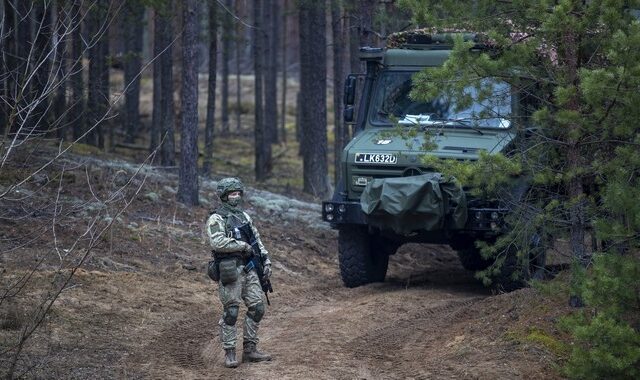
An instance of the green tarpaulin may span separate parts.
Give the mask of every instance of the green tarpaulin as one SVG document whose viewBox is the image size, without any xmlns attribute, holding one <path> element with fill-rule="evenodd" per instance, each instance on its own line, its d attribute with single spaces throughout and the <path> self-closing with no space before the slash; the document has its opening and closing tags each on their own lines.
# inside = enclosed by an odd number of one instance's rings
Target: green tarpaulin
<svg viewBox="0 0 640 380">
<path fill-rule="evenodd" d="M 455 229 L 463 229 L 467 219 L 467 207 L 465 193 L 453 178 L 448 178 L 439 173 L 430 173 L 425 175 L 395 178 L 375 179 L 368 184 L 363 193 L 360 200 L 363 212 L 367 215 L 369 224 L 382 229 L 390 229 L 399 234 L 406 234 L 418 231 L 436 231 L 444 228 Z"/>
</svg>

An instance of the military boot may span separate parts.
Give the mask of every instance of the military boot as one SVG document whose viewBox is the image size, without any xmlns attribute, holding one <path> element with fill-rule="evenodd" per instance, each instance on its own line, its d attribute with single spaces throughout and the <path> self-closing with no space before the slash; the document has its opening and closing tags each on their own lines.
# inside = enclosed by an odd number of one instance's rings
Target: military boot
<svg viewBox="0 0 640 380">
<path fill-rule="evenodd" d="M 243 362 L 254 362 L 267 361 L 271 360 L 271 355 L 258 351 L 255 343 L 249 342 L 243 343 Z"/>
<path fill-rule="evenodd" d="M 238 362 L 236 358 L 236 352 L 235 348 L 228 348 L 230 349 L 225 349 L 225 367 L 230 368 L 234 368 L 238 367 Z"/>
</svg>

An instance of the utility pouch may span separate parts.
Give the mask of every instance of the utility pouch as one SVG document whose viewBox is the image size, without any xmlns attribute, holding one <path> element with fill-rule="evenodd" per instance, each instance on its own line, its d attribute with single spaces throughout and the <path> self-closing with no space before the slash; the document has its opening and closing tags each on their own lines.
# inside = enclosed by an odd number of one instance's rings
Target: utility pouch
<svg viewBox="0 0 640 380">
<path fill-rule="evenodd" d="M 211 280 L 216 281 L 216 282 L 220 280 L 220 271 L 219 264 L 220 264 L 219 260 L 214 259 L 209 261 L 207 268 L 207 273 Z"/>
<path fill-rule="evenodd" d="M 236 281 L 238 277 L 237 266 L 237 260 L 234 256 L 234 258 L 228 258 L 221 260 L 219 266 L 220 278 L 221 284 L 225 285 Z"/>
</svg>

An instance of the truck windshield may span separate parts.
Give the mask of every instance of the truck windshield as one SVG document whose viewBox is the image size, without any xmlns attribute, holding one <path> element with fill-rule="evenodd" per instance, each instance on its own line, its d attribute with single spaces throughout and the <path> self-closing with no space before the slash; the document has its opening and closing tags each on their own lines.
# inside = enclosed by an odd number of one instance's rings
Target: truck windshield
<svg viewBox="0 0 640 380">
<path fill-rule="evenodd" d="M 408 125 L 481 128 L 509 128 L 510 124 L 508 120 L 511 110 L 511 95 L 510 86 L 506 83 L 490 79 L 484 79 L 481 83 L 481 87 L 491 89 L 491 95 L 480 101 L 478 91 L 473 85 L 464 90 L 473 100 L 471 106 L 464 108 L 458 107 L 453 100 L 445 96 L 440 96 L 428 102 L 420 102 L 412 100 L 409 96 L 412 86 L 412 76 L 415 72 L 394 72 L 390 71 L 382 73 L 378 80 L 372 105 L 371 123 L 378 125 L 390 125 L 394 120 L 403 125 Z"/>
</svg>

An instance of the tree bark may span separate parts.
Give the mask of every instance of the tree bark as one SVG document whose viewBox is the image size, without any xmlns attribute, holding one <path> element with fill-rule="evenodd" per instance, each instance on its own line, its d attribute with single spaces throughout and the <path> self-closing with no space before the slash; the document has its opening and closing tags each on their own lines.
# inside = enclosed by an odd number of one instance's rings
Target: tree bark
<svg viewBox="0 0 640 380">
<path fill-rule="evenodd" d="M 140 122 L 139 113 L 140 89 L 140 73 L 142 65 L 142 57 L 144 22 L 144 7 L 140 0 L 130 0 L 125 2 L 123 26 L 125 42 L 125 51 L 123 56 L 124 74 L 124 85 L 127 90 L 125 93 L 125 118 L 126 141 L 132 143 L 138 135 Z"/>
<path fill-rule="evenodd" d="M 104 119 L 97 127 L 96 133 L 97 131 L 98 148 L 105 148 L 104 130 L 108 129 L 111 140 L 111 144 L 113 144 L 113 130 L 110 126 L 110 119 L 106 117 L 109 111 L 110 103 L 109 76 L 110 77 L 107 59 L 109 56 L 109 34 L 108 30 L 109 22 L 107 19 L 109 16 L 107 11 L 109 0 L 103 0 L 102 5 L 103 9 L 102 11 L 104 23 L 104 33 L 100 41 L 100 53 L 99 57 L 100 61 L 100 70 L 101 76 L 100 87 L 99 108 L 100 112 L 99 117 Z"/>
<path fill-rule="evenodd" d="M 65 141 L 67 133 L 67 126 L 64 120 L 67 110 L 67 104 L 66 99 L 68 76 L 69 72 L 68 67 L 69 54 L 67 48 L 69 39 L 65 35 L 59 34 L 57 36 L 58 41 L 55 66 L 56 66 L 56 81 L 58 86 L 56 90 L 55 98 L 53 108 L 53 117 L 50 124 L 56 126 L 56 137 Z M 53 6 L 56 7 L 56 28 L 58 31 L 65 30 L 66 20 L 63 15 L 68 13 L 70 9 L 62 3 L 54 3 Z"/>
<path fill-rule="evenodd" d="M 89 114 L 86 127 L 87 133 L 85 141 L 87 143 L 101 148 L 104 147 L 104 138 L 101 119 L 104 117 L 108 107 L 109 98 L 108 85 L 108 69 L 106 66 L 106 56 L 108 53 L 108 23 L 106 19 L 106 13 L 107 5 L 105 0 L 97 0 L 95 6 L 87 20 L 89 33 L 89 38 L 93 45 L 89 50 L 89 70 L 87 106 Z"/>
<path fill-rule="evenodd" d="M 2 36 L 8 36 L 5 38 L 0 38 L 0 52 L 2 55 L 0 65 L 1 71 L 5 73 L 11 73 L 15 72 L 16 66 L 15 55 L 16 41 L 10 33 L 15 23 L 15 15 L 13 7 L 13 2 L 10 0 L 4 0 L 2 4 L 5 20 L 0 26 L 0 32 Z M 0 140 L 0 147 L 4 141 L 4 135 L 10 130 L 11 126 L 9 123 L 10 118 L 12 99 L 15 99 L 13 88 L 15 87 L 8 75 L 2 77 L 2 91 L 0 95 L 4 97 L 8 102 L 0 102 L 0 134 L 2 137 Z"/>
<path fill-rule="evenodd" d="M 278 35 L 279 31 L 277 18 L 278 10 L 277 0 L 272 0 L 265 3 L 264 21 L 265 39 L 265 47 L 267 47 L 265 58 L 265 126 L 268 136 L 269 143 L 278 143 L 278 122 L 277 91 L 277 83 Z"/>
<path fill-rule="evenodd" d="M 34 3 L 34 19 L 35 39 L 32 69 L 35 75 L 33 77 L 35 81 L 32 87 L 33 92 L 31 97 L 34 103 L 33 113 L 34 127 L 34 132 L 40 134 L 55 135 L 48 120 L 48 114 L 51 103 L 54 98 L 53 86 L 54 78 L 51 78 L 52 59 L 55 57 L 55 52 L 51 52 L 53 48 L 52 41 L 54 26 L 52 23 L 52 5 L 41 2 Z"/>
<path fill-rule="evenodd" d="M 71 102 L 67 116 L 67 124 L 71 125 L 73 129 L 73 139 L 77 140 L 84 134 L 85 118 L 84 78 L 83 75 L 84 68 L 82 62 L 83 55 L 82 42 L 82 23 L 78 23 L 73 29 L 71 33 L 71 51 L 72 63 L 69 69 L 69 77 L 71 88 Z M 80 7 L 80 1 L 73 1 L 71 8 L 71 14 L 73 19 L 77 19 L 81 18 L 82 10 Z"/>
<path fill-rule="evenodd" d="M 165 7 L 160 8 L 156 22 L 156 28 L 158 28 L 160 50 L 164 51 L 160 56 L 160 86 L 161 108 L 160 112 L 161 142 L 161 165 L 166 166 L 175 166 L 175 146 L 174 123 L 175 114 L 174 97 L 172 43 L 173 42 L 172 21 L 171 17 L 174 3 L 172 0 L 167 0 Z"/>
<path fill-rule="evenodd" d="M 229 133 L 229 65 L 231 58 L 231 40 L 232 36 L 231 29 L 231 17 L 228 12 L 225 12 L 223 18 L 222 46 L 221 63 L 221 131 L 223 135 L 228 135 Z M 232 2 L 229 0 L 225 0 L 225 7 L 230 10 L 232 7 Z"/>
<path fill-rule="evenodd" d="M 326 86 L 326 23 L 325 14 L 326 10 L 325 1 L 319 2 L 302 2 L 300 6 L 300 15 L 299 20 L 301 53 L 300 62 L 301 66 L 300 75 L 300 95 L 303 100 L 301 109 L 301 122 L 303 130 L 302 142 L 303 162 L 303 191 L 310 194 L 321 197 L 328 195 L 329 190 L 327 160 Z"/>
<path fill-rule="evenodd" d="M 265 130 L 264 113 L 263 82 L 263 72 L 264 50 L 262 44 L 263 38 L 262 34 L 264 25 L 262 21 L 263 3 L 257 1 L 254 5 L 253 14 L 254 24 L 252 45 L 253 45 L 254 72 L 255 78 L 255 129 L 254 133 L 255 149 L 255 173 L 256 181 L 264 181 L 267 177 L 271 170 L 271 147 L 268 135 Z"/>
<path fill-rule="evenodd" d="M 346 144 L 347 138 L 345 131 L 343 119 L 343 92 L 345 72 L 344 68 L 345 56 L 345 43 L 342 14 L 339 0 L 331 0 L 332 29 L 333 45 L 333 70 L 334 116 L 334 183 L 338 183 L 341 177 L 340 162 L 342 150 Z"/>
<path fill-rule="evenodd" d="M 161 110 L 162 106 L 161 77 L 161 61 L 160 57 L 163 48 L 161 42 L 162 38 L 159 32 L 159 9 L 155 7 L 153 15 L 153 83 L 152 106 L 152 120 L 150 130 L 150 139 L 149 152 L 152 153 L 158 148 L 161 136 Z"/>
<path fill-rule="evenodd" d="M 347 19 L 347 27 L 349 39 L 349 65 L 351 73 L 364 73 L 364 65 L 360 62 L 358 53 L 360 46 L 359 17 L 354 4 L 351 4 Z"/>
<path fill-rule="evenodd" d="M 282 43 L 281 45 L 282 49 L 281 56 L 282 68 L 281 101 L 281 133 L 280 131 L 281 140 L 286 144 L 287 140 L 286 131 L 286 111 L 287 79 L 287 22 L 288 0 L 284 0 L 283 8 L 281 12 L 282 26 Z"/>
<path fill-rule="evenodd" d="M 16 95 L 14 99 L 16 116 L 14 119 L 13 127 L 15 131 L 21 131 L 20 135 L 30 135 L 34 125 L 34 119 L 32 115 L 33 99 L 32 93 L 33 81 L 27 81 L 28 77 L 31 72 L 30 62 L 35 59 L 31 54 L 33 41 L 32 36 L 32 28 L 33 10 L 29 1 L 16 1 L 14 4 L 16 12 L 16 26 L 15 30 L 16 48 L 15 54 L 16 58 L 15 78 L 16 84 Z"/>
<path fill-rule="evenodd" d="M 179 181 L 177 200 L 187 205 L 193 206 L 199 204 L 198 189 L 199 189 L 197 164 L 198 154 L 198 147 L 197 143 L 198 137 L 198 57 L 197 53 L 198 35 L 198 0 L 186 0 L 183 4 L 183 13 L 184 29 L 182 37 L 182 76 L 181 109 L 182 118 L 181 129 L 181 149 Z"/>
<path fill-rule="evenodd" d="M 213 165 L 213 153 L 214 136 L 215 114 L 216 86 L 217 60 L 217 35 L 218 31 L 217 12 L 218 2 L 215 0 L 209 2 L 209 69 L 208 88 L 207 109 L 205 131 L 205 138 L 203 168 L 203 176 L 210 176 Z"/>
<path fill-rule="evenodd" d="M 243 45 L 244 39 L 241 33 L 241 24 L 238 22 L 236 22 L 235 31 L 235 43 L 236 77 L 236 105 L 235 109 L 236 123 L 236 131 L 240 132 L 241 126 L 241 122 L 242 106 L 241 99 L 242 101 L 241 88 L 241 48 L 244 44 Z M 236 1 L 236 14 L 240 15 L 240 3 Z"/>
</svg>

